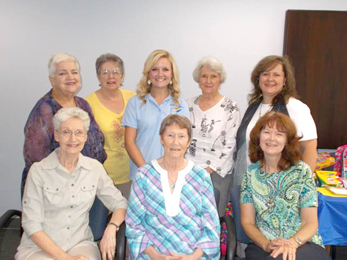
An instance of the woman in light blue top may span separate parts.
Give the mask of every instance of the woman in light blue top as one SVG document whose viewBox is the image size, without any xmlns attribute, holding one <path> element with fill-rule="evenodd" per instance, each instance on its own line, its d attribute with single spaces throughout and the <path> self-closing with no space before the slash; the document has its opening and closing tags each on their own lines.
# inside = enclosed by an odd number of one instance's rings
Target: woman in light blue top
<svg viewBox="0 0 347 260">
<path fill-rule="evenodd" d="M 129 101 L 124 114 L 122 124 L 125 128 L 125 147 L 131 159 L 130 164 L 130 180 L 134 179 L 136 171 L 139 167 L 152 160 L 163 156 L 164 152 L 163 148 L 160 142 L 159 131 L 162 120 L 169 114 L 177 114 L 185 116 L 189 118 L 188 106 L 184 100 L 180 98 L 178 69 L 172 56 L 169 52 L 162 50 L 155 50 L 148 57 L 144 65 L 143 76 L 138 85 L 136 96 L 132 97 Z"/>
</svg>

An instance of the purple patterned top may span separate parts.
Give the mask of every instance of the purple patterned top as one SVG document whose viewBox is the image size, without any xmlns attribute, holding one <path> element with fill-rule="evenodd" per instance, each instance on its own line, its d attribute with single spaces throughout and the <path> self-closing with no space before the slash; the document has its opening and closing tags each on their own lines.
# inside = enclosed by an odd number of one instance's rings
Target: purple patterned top
<svg viewBox="0 0 347 260">
<path fill-rule="evenodd" d="M 59 143 L 54 140 L 52 119 L 55 113 L 62 107 L 52 96 L 52 90 L 51 90 L 46 94 L 36 103 L 29 116 L 24 129 L 25 140 L 23 153 L 25 162 L 25 167 L 23 171 L 21 190 L 23 191 L 25 182 L 29 169 L 34 162 L 38 162 L 49 155 L 54 150 L 59 147 Z M 87 140 L 82 151 L 83 155 L 96 159 L 101 163 L 102 163 L 106 160 L 107 156 L 103 148 L 104 144 L 104 137 L 95 120 L 90 107 L 88 103 L 82 98 L 75 96 L 75 102 L 77 106 L 85 111 L 89 114 L 91 121 Z"/>
</svg>

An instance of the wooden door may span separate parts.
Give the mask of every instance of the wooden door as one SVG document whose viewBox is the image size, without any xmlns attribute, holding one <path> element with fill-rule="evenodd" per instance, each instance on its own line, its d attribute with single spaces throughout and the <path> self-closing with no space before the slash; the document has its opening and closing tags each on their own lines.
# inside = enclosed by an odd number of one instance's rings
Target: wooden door
<svg viewBox="0 0 347 260">
<path fill-rule="evenodd" d="M 301 100 L 309 106 L 317 127 L 318 135 L 318 148 L 325 148 L 334 149 L 343 144 L 347 144 L 347 12 L 343 11 L 318 11 L 296 10 L 287 10 L 286 17 L 283 54 L 289 56 L 295 69 L 297 91 L 301 98 Z"/>
</svg>

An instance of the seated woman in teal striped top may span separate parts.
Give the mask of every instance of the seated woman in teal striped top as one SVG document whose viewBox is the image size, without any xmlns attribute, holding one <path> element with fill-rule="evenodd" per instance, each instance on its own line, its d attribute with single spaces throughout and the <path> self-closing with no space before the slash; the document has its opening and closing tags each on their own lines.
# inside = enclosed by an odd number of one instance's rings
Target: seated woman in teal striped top
<svg viewBox="0 0 347 260">
<path fill-rule="evenodd" d="M 220 224 L 215 202 L 212 181 L 207 171 L 184 158 L 187 149 L 190 143 L 191 133 L 191 123 L 187 118 L 179 115 L 170 115 L 163 120 L 160 130 L 160 139 L 164 149 L 164 156 L 139 168 L 131 191 L 126 219 L 127 228 L 126 233 L 130 249 L 130 259 L 219 259 L 220 254 L 219 243 Z"/>
</svg>

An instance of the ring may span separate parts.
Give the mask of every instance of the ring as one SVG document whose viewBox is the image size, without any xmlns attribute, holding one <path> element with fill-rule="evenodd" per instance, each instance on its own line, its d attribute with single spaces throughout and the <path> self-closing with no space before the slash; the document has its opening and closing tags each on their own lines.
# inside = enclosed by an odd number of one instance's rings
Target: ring
<svg viewBox="0 0 347 260">
<path fill-rule="evenodd" d="M 291 250 L 290 252 L 289 250 L 289 254 L 292 254 Z"/>
</svg>

